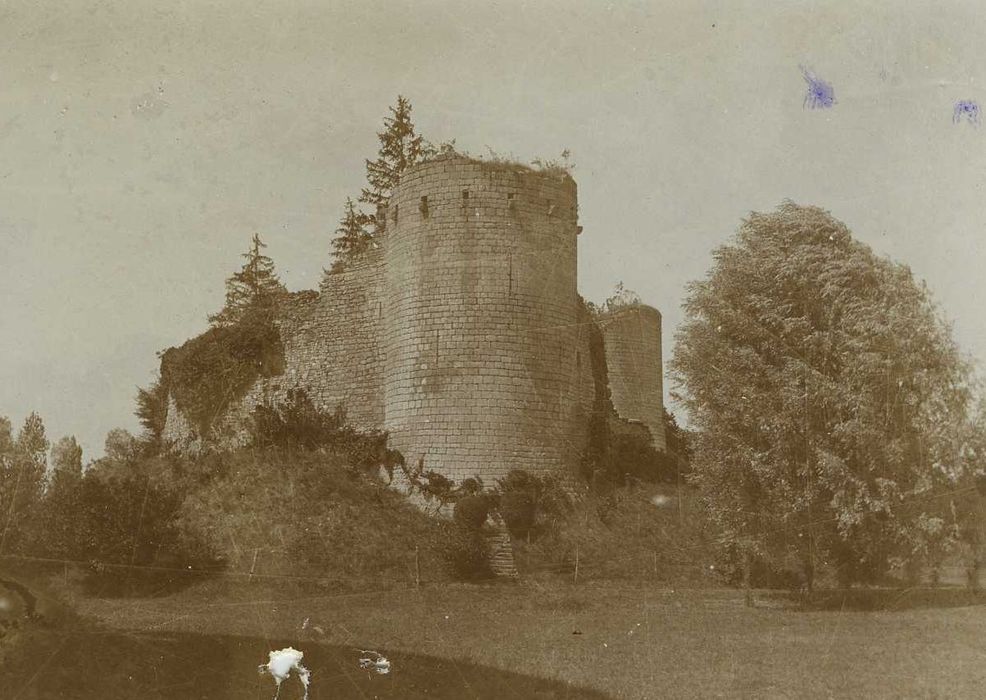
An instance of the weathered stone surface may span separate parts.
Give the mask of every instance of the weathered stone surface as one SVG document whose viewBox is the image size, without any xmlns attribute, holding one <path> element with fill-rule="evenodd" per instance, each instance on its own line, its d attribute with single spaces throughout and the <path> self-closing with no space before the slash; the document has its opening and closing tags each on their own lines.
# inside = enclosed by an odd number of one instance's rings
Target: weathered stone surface
<svg viewBox="0 0 986 700">
<path fill-rule="evenodd" d="M 643 423 L 650 430 L 655 446 L 662 451 L 666 447 L 663 418 L 663 385 L 661 331 L 661 315 L 656 309 L 642 305 L 633 305 L 601 315 L 597 320 L 603 335 L 609 384 L 613 406 L 622 418 Z"/>
</svg>

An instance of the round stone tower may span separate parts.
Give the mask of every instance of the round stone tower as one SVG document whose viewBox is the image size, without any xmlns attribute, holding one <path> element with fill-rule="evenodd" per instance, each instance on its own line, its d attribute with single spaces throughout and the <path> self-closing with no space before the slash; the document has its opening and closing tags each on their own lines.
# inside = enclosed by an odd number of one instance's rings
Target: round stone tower
<svg viewBox="0 0 986 700">
<path fill-rule="evenodd" d="M 663 391 L 661 329 L 662 323 L 661 314 L 654 308 L 640 304 L 634 304 L 601 315 L 598 320 L 603 335 L 609 384 L 613 406 L 621 417 L 644 424 L 650 431 L 654 446 L 661 451 L 666 448 L 663 418 Z"/>
<path fill-rule="evenodd" d="M 384 427 L 390 434 L 390 442 L 411 464 L 422 458 L 426 467 L 456 480 L 480 475 L 488 485 L 512 469 L 543 471 L 574 467 L 578 424 L 578 348 L 576 272 L 577 201 L 575 183 L 568 175 L 454 156 L 437 159 L 408 169 L 391 198 L 386 228 L 384 300 Z"/>
</svg>

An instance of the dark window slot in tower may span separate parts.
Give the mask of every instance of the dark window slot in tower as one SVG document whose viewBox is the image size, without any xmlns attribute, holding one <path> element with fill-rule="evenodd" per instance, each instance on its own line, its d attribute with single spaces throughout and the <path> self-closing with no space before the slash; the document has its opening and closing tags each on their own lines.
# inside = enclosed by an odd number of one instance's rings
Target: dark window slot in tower
<svg viewBox="0 0 986 700">
<path fill-rule="evenodd" d="M 463 191 L 462 189 L 462 199 L 464 204 L 468 204 L 469 199 L 470 197 L 470 193 L 468 189 L 464 189 Z"/>
<path fill-rule="evenodd" d="M 420 200 L 419 208 L 422 218 L 426 219 L 429 217 L 429 213 L 428 196 L 422 196 Z"/>
<path fill-rule="evenodd" d="M 395 203 L 393 213 L 393 220 L 395 224 L 398 222 L 398 211 L 399 207 Z"/>
<path fill-rule="evenodd" d="M 508 208 L 511 210 L 515 210 L 515 205 L 516 199 L 514 193 L 508 193 L 507 196 L 508 204 Z"/>
<path fill-rule="evenodd" d="M 508 256 L 508 297 L 512 297 L 512 251 Z"/>
</svg>

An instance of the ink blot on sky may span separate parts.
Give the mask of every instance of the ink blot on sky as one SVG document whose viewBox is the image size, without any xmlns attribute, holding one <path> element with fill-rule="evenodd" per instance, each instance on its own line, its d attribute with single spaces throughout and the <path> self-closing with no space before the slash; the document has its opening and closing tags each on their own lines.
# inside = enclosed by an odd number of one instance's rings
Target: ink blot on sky
<svg viewBox="0 0 986 700">
<path fill-rule="evenodd" d="M 834 90 L 830 84 L 814 75 L 809 69 L 802 67 L 802 73 L 807 85 L 807 92 L 803 104 L 805 108 L 815 109 L 826 108 L 831 108 L 835 103 Z"/>
<path fill-rule="evenodd" d="M 955 103 L 953 114 L 953 123 L 957 123 L 964 121 L 975 126 L 979 124 L 980 118 L 980 107 L 976 102 L 969 100 L 961 100 Z"/>
</svg>

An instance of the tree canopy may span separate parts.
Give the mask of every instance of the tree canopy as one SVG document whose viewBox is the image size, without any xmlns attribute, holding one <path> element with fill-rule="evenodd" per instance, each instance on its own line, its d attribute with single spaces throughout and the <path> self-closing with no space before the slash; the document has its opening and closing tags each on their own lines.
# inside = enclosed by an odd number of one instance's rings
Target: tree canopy
<svg viewBox="0 0 986 700">
<path fill-rule="evenodd" d="M 372 245 L 372 236 L 367 228 L 372 222 L 372 217 L 357 209 L 351 198 L 347 198 L 343 216 L 336 231 L 336 236 L 332 242 L 332 254 L 333 260 L 329 273 L 333 274 L 343 271 L 349 262 L 361 255 Z"/>
<path fill-rule="evenodd" d="M 367 186 L 362 189 L 358 202 L 372 206 L 374 213 L 366 213 L 347 198 L 343 216 L 332 243 L 332 254 L 333 262 L 327 274 L 342 272 L 350 262 L 368 249 L 375 233 L 384 230 L 385 221 L 376 216 L 376 208 L 388 203 L 394 188 L 399 182 L 401 174 L 409 167 L 437 153 L 437 149 L 421 136 L 417 134 L 411 118 L 412 107 L 408 99 L 398 94 L 396 105 L 389 108 L 390 116 L 384 118 L 384 129 L 377 134 L 380 145 L 376 160 L 366 159 Z"/>
<path fill-rule="evenodd" d="M 405 96 L 398 95 L 396 106 L 390 107 L 391 116 L 384 118 L 384 130 L 378 133 L 380 145 L 378 156 L 375 160 L 366 160 L 368 186 L 362 190 L 359 201 L 374 206 L 387 203 L 394 187 L 398 184 L 401 174 L 409 167 L 435 153 L 436 149 L 421 136 L 417 134 L 411 118 L 412 106 Z"/>
<path fill-rule="evenodd" d="M 0 554 L 12 545 L 16 546 L 25 534 L 24 526 L 43 495 L 47 468 L 47 456 L 49 445 L 43 420 L 36 412 L 32 412 L 26 419 L 16 438 L 12 440 L 11 425 L 8 419 L 0 417 Z"/>
<path fill-rule="evenodd" d="M 57 441 L 51 448 L 51 467 L 54 475 L 62 474 L 76 476 L 81 476 L 83 468 L 82 462 L 83 450 L 74 436 L 66 436 Z"/>
<path fill-rule="evenodd" d="M 275 271 L 273 260 L 261 252 L 266 246 L 261 240 L 258 233 L 253 235 L 250 249 L 241 256 L 247 260 L 242 268 L 226 280 L 226 297 L 223 309 L 209 318 L 210 322 L 217 327 L 229 326 L 240 320 L 248 311 L 260 308 L 269 309 L 281 298 L 287 294 L 287 290 L 280 282 Z"/>
<path fill-rule="evenodd" d="M 934 500 L 960 477 L 965 465 L 960 452 L 970 399 L 970 371 L 926 287 L 904 266 L 879 257 L 852 237 L 847 227 L 822 209 L 786 202 L 772 213 L 751 213 L 730 242 L 714 251 L 714 264 L 707 277 L 688 286 L 684 321 L 677 335 L 671 373 L 696 433 L 693 476 L 727 544 L 748 556 L 795 563 L 810 586 L 817 566 L 834 570 L 842 582 L 871 579 L 917 557 L 945 527 Z"/>
</svg>

